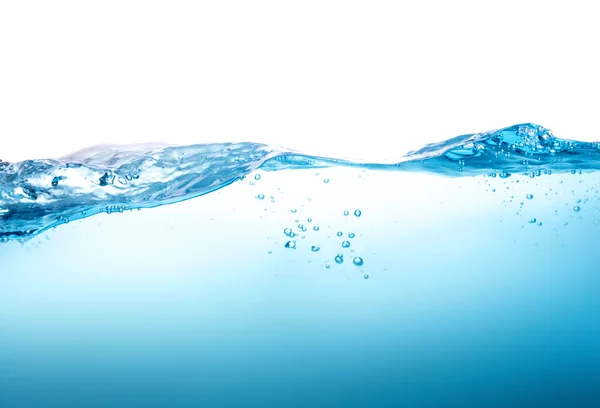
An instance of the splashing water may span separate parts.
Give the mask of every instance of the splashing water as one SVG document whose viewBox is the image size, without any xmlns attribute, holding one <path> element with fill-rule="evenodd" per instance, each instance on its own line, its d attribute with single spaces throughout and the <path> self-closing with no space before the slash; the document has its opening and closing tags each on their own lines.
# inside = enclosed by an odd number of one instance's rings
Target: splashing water
<svg viewBox="0 0 600 408">
<path fill-rule="evenodd" d="M 553 136 L 551 131 L 535 124 L 524 124 L 488 132 L 459 136 L 441 143 L 430 144 L 419 150 L 411 152 L 392 163 L 361 163 L 335 158 L 317 157 L 280 149 L 257 143 L 230 143 L 186 146 L 142 145 L 126 147 L 104 146 L 93 147 L 59 159 L 28 160 L 17 163 L 0 162 L 0 236 L 4 240 L 27 239 L 53 227 L 100 213 L 122 212 L 128 210 L 154 207 L 179 202 L 215 191 L 243 178 L 255 170 L 276 171 L 284 169 L 317 168 L 336 166 L 360 167 L 365 169 L 422 172 L 427 172 L 452 177 L 491 174 L 506 178 L 515 173 L 524 173 L 533 176 L 545 173 L 600 169 L 600 144 L 559 139 Z M 359 218 L 361 211 L 356 209 L 353 214 Z M 256 197 L 262 200 L 266 197 L 261 193 Z"/>
</svg>

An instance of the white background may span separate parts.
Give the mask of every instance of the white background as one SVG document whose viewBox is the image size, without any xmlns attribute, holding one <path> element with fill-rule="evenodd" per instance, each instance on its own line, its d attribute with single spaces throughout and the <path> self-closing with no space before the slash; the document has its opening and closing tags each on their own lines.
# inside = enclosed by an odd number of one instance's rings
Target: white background
<svg viewBox="0 0 600 408">
<path fill-rule="evenodd" d="M 600 75 L 599 51 L 600 27 L 594 2 L 453 2 L 303 1 L 299 2 L 231 1 L 196 2 L 118 1 L 1 1 L 0 6 L 0 158 L 7 160 L 58 156 L 93 144 L 162 141 L 187 144 L 221 141 L 254 141 L 283 145 L 311 153 L 373 160 L 397 157 L 409 149 L 465 133 L 482 131 L 524 122 L 535 122 L 553 129 L 558 137 L 600 141 L 598 126 Z"/>
</svg>

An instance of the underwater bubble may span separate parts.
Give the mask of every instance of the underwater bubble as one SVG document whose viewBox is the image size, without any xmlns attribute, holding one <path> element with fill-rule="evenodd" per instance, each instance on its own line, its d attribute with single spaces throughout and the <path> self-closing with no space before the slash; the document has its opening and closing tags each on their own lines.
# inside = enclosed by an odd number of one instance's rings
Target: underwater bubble
<svg viewBox="0 0 600 408">
<path fill-rule="evenodd" d="M 294 233 L 293 232 L 291 228 L 285 228 L 284 230 L 284 234 L 287 236 L 292 237 Z"/>
<path fill-rule="evenodd" d="M 343 241 L 342 243 L 342 247 L 345 248 L 349 248 L 350 246 L 350 242 L 348 241 Z"/>
<path fill-rule="evenodd" d="M 285 248 L 291 249 L 295 249 L 296 247 L 296 241 L 288 241 L 287 243 L 286 241 Z"/>
<path fill-rule="evenodd" d="M 313 246 L 315 245 L 311 246 L 311 251 L 313 252 L 317 252 L 321 249 L 320 248 L 319 246 Z"/>
<path fill-rule="evenodd" d="M 319 231 L 320 228 L 318 226 L 314 226 L 313 229 L 315 231 Z"/>
<path fill-rule="evenodd" d="M 354 215 L 357 217 L 360 217 L 362 214 L 361 210 L 358 209 L 354 211 Z"/>
<path fill-rule="evenodd" d="M 579 212 L 581 210 L 580 206 L 574 206 L 573 209 L 574 212 Z"/>
<path fill-rule="evenodd" d="M 338 233 L 337 231 L 337 236 L 340 237 L 344 234 L 340 231 Z"/>
<path fill-rule="evenodd" d="M 368 279 L 369 277 L 368 273 L 367 275 L 366 273 L 364 276 L 364 279 Z"/>
<path fill-rule="evenodd" d="M 343 215 L 344 213 L 344 216 L 348 216 L 349 215 L 349 211 L 345 210 L 347 211 L 344 211 Z"/>
<path fill-rule="evenodd" d="M 351 232 L 348 234 L 349 239 L 350 238 L 354 238 L 355 236 L 355 234 Z"/>
<path fill-rule="evenodd" d="M 529 201 L 530 200 L 534 198 L 535 197 L 531 194 L 527 194 L 526 197 Z"/>
<path fill-rule="evenodd" d="M 260 174 L 256 174 L 254 177 L 255 180 L 259 180 L 261 179 L 261 175 Z"/>
<path fill-rule="evenodd" d="M 258 194 L 257 197 L 259 200 L 263 200 L 265 198 L 264 194 Z"/>
<path fill-rule="evenodd" d="M 335 258 L 335 262 L 338 264 L 342 264 L 343 262 L 343 254 L 337 254 Z"/>
<path fill-rule="evenodd" d="M 537 224 L 538 226 L 542 226 L 543 224 L 540 220 Z"/>
<path fill-rule="evenodd" d="M 7 237 L 3 237 L 0 239 L 0 243 L 6 243 L 8 242 L 8 238 Z"/>
<path fill-rule="evenodd" d="M 330 264 L 326 264 L 325 266 L 328 270 L 331 266 Z"/>
<path fill-rule="evenodd" d="M 60 179 L 61 181 L 60 177 L 54 177 L 51 183 L 52 186 L 54 187 L 58 186 Z"/>
<path fill-rule="evenodd" d="M 326 184 L 329 183 L 330 180 L 327 178 L 325 179 L 324 180 L 325 185 Z"/>
<path fill-rule="evenodd" d="M 528 222 L 532 224 L 536 222 L 537 221 L 536 218 L 530 218 Z"/>
<path fill-rule="evenodd" d="M 307 222 L 311 223 L 309 222 L 312 222 L 312 218 L 308 218 L 307 221 Z"/>
<path fill-rule="evenodd" d="M 272 254 L 272 250 L 270 250 L 269 249 L 268 254 Z"/>
<path fill-rule="evenodd" d="M 295 213 L 298 211 L 295 209 L 291 209 L 290 211 L 291 213 Z"/>
<path fill-rule="evenodd" d="M 357 266 L 362 266 L 364 263 L 363 259 L 360 257 L 355 257 L 353 260 L 354 265 Z"/>
</svg>

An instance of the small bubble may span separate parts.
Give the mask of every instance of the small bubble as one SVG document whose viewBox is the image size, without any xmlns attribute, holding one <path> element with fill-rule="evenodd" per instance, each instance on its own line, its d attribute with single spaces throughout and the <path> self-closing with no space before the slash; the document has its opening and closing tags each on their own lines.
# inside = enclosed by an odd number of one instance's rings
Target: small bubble
<svg viewBox="0 0 600 408">
<path fill-rule="evenodd" d="M 311 251 L 313 252 L 317 252 L 321 249 L 320 248 L 319 246 L 314 246 L 314 244 L 311 248 Z"/>
<path fill-rule="evenodd" d="M 492 192 L 496 192 L 496 189 L 492 189 Z"/>
<path fill-rule="evenodd" d="M 295 213 L 298 211 L 295 209 L 291 209 L 290 211 L 291 213 Z"/>
<path fill-rule="evenodd" d="M 313 229 L 315 231 L 319 231 L 320 228 L 318 226 L 314 226 Z"/>
<path fill-rule="evenodd" d="M 257 197 L 259 200 L 263 200 L 265 198 L 264 194 L 258 194 Z"/>
<path fill-rule="evenodd" d="M 256 174 L 254 177 L 255 180 L 259 180 L 261 179 L 261 175 L 260 174 Z"/>
<path fill-rule="evenodd" d="M 337 254 L 335 258 L 335 262 L 338 264 L 342 264 L 343 262 L 343 254 Z"/>
<path fill-rule="evenodd" d="M 351 232 L 348 234 L 349 239 L 350 238 L 354 238 L 355 236 L 355 234 Z"/>
<path fill-rule="evenodd" d="M 348 241 L 343 241 L 342 243 L 342 247 L 345 248 L 349 248 L 350 246 L 350 242 Z"/>
<path fill-rule="evenodd" d="M 272 254 L 272 250 L 270 250 L 269 249 L 268 254 Z"/>
<path fill-rule="evenodd" d="M 331 266 L 330 264 L 326 264 L 325 266 L 328 270 Z"/>
<path fill-rule="evenodd" d="M 531 200 L 535 197 L 531 194 L 527 194 L 526 197 L 528 200 Z"/>
<path fill-rule="evenodd" d="M 340 237 L 344 234 L 340 231 L 338 233 L 337 231 L 337 236 Z"/>
<path fill-rule="evenodd" d="M 364 279 L 368 279 L 369 277 L 368 273 L 367 275 L 366 273 L 364 276 Z"/>
<path fill-rule="evenodd" d="M 574 206 L 573 209 L 574 212 L 579 212 L 581 210 L 580 206 Z"/>
<path fill-rule="evenodd" d="M 309 222 L 312 222 L 312 218 L 308 218 L 307 221 L 307 222 L 311 223 Z"/>
<path fill-rule="evenodd" d="M 291 228 L 285 228 L 284 230 L 284 234 L 289 237 L 293 237 L 294 235 L 294 234 Z"/>
<path fill-rule="evenodd" d="M 541 221 L 537 223 L 538 226 L 542 226 L 543 224 Z"/>
<path fill-rule="evenodd" d="M 296 241 L 288 241 L 287 243 L 286 241 L 285 248 L 291 249 L 295 249 L 296 247 Z"/>
<path fill-rule="evenodd" d="M 360 257 L 355 257 L 353 260 L 354 265 L 357 266 L 362 266 L 364 263 L 363 259 Z"/>
<path fill-rule="evenodd" d="M 3 237 L 0 239 L 0 243 L 6 243 L 8 242 L 8 238 L 7 237 Z"/>
<path fill-rule="evenodd" d="M 326 184 L 329 183 L 330 180 L 327 178 L 325 179 L 324 180 L 325 185 Z"/>
<path fill-rule="evenodd" d="M 358 209 L 354 211 L 354 215 L 357 217 L 360 217 L 362 214 L 361 210 Z"/>
<path fill-rule="evenodd" d="M 532 224 L 536 222 L 537 221 L 536 218 L 530 218 L 528 222 Z"/>
<path fill-rule="evenodd" d="M 345 210 L 347 211 L 344 211 L 343 215 L 344 213 L 344 216 L 348 216 L 349 215 L 349 211 Z"/>
</svg>

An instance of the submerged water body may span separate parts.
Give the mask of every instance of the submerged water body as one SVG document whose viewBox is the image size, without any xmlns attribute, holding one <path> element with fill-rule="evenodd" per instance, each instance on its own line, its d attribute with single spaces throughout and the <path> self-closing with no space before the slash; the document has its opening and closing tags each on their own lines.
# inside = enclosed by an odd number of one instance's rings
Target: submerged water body
<svg viewBox="0 0 600 408">
<path fill-rule="evenodd" d="M 337 406 L 341 407 L 386 406 L 533 406 L 596 407 L 600 401 L 600 277 L 596 253 L 600 239 L 600 144 L 561 140 L 537 125 L 525 124 L 495 131 L 463 136 L 416 151 L 389 163 L 361 163 L 313 156 L 257 144 L 174 146 L 96 147 L 62 159 L 0 163 L 0 407 L 39 406 Z"/>
</svg>

